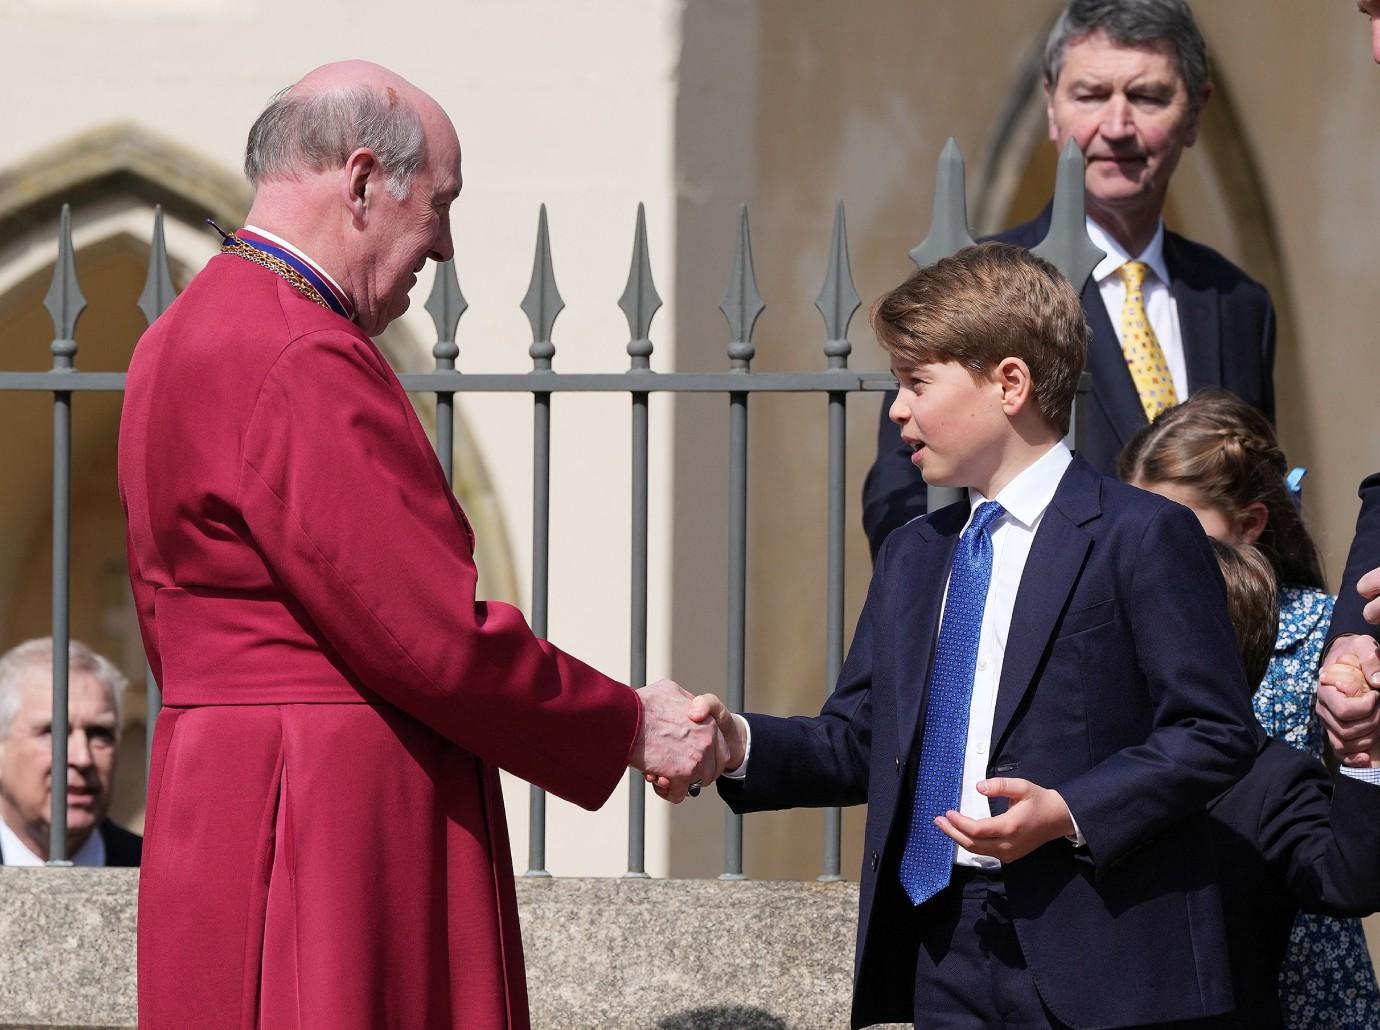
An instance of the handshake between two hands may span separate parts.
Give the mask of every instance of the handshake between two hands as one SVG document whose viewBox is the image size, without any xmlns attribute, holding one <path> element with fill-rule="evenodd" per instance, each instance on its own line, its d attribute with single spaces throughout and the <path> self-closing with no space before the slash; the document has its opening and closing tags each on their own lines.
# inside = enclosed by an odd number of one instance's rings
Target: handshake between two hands
<svg viewBox="0 0 1380 1030">
<path fill-rule="evenodd" d="M 659 796 L 673 803 L 678 803 L 714 781 L 722 772 L 735 770 L 744 760 L 745 741 L 732 715 L 720 699 L 712 694 L 694 696 L 671 680 L 661 680 L 638 689 L 643 711 L 641 727 L 629 760 L 630 766 L 640 770 Z"/>
</svg>

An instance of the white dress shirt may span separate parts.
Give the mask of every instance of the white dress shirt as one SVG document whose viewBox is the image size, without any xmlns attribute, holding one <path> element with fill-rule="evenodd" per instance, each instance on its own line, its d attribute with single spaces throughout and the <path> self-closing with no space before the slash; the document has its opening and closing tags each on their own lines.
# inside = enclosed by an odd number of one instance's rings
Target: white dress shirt
<svg viewBox="0 0 1380 1030">
<path fill-rule="evenodd" d="M 3 858 L 3 864 L 8 867 L 26 867 L 45 866 L 45 861 L 29 849 L 4 820 L 0 818 L 0 854 Z M 74 866 L 93 867 L 105 867 L 106 855 L 103 838 L 98 827 L 70 859 Z"/>
<path fill-rule="evenodd" d="M 960 811 L 972 819 L 987 819 L 992 815 L 988 799 L 976 790 L 977 783 L 987 778 L 996 701 L 1015 601 L 1036 531 L 1073 457 L 1067 446 L 1060 441 L 1010 481 L 993 499 L 1000 503 L 1006 513 L 991 523 L 992 569 L 981 626 L 968 721 Z M 956 849 L 956 865 L 999 866 L 997 859 L 975 855 L 960 847 Z M 988 498 L 972 488 L 969 492 L 970 514 Z"/>
<path fill-rule="evenodd" d="M 1162 218 L 1149 244 L 1139 255 L 1131 255 L 1096 222 L 1090 216 L 1086 221 L 1087 232 L 1094 245 L 1106 253 L 1106 257 L 1096 265 L 1092 273 L 1118 341 L 1122 342 L 1121 315 L 1126 293 L 1125 284 L 1118 271 L 1122 265 L 1131 260 L 1142 261 L 1151 270 L 1142 287 L 1147 316 L 1164 354 L 1178 398 L 1181 402 L 1189 396 L 1186 359 L 1177 304 L 1170 288 L 1170 280 L 1163 253 L 1165 229 Z"/>
<path fill-rule="evenodd" d="M 980 632 L 972 695 L 970 701 L 960 811 L 975 820 L 992 817 L 988 799 L 976 791 L 976 783 L 986 779 L 997 695 L 1015 600 L 1036 531 L 1073 457 L 1063 442 L 1054 445 L 1008 483 L 994 498 L 1006 511 L 989 526 L 993 549 L 993 563 Z M 747 774 L 751 730 L 745 718 L 734 716 L 748 746 L 742 764 L 734 771 L 721 774 L 728 779 L 743 779 Z M 960 847 L 956 849 L 956 864 L 1000 866 L 997 859 L 975 855 Z M 970 520 L 977 506 L 988 499 L 976 490 L 969 490 Z"/>
</svg>

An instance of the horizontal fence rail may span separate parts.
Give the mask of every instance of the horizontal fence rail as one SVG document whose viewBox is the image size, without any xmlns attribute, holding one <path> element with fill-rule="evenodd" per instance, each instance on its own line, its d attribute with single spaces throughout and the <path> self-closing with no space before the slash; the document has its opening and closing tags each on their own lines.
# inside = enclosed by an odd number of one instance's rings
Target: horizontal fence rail
<svg viewBox="0 0 1380 1030">
<path fill-rule="evenodd" d="M 861 303 L 852 279 L 843 203 L 836 209 L 823 282 L 815 304 L 824 322 L 824 369 L 812 372 L 753 372 L 753 332 L 764 307 L 754 273 L 748 209 L 741 208 L 727 289 L 720 305 L 728 330 L 725 371 L 685 373 L 652 371 L 652 321 L 662 303 L 653 281 L 644 208 L 638 205 L 627 285 L 617 304 L 627 317 L 629 368 L 617 373 L 562 373 L 554 370 L 553 326 L 565 305 L 556 284 L 546 208 L 540 207 L 531 281 L 520 306 L 531 324 L 530 371 L 510 373 L 460 372 L 457 328 L 468 307 L 452 262 L 439 263 L 426 307 L 436 328 L 433 370 L 399 375 L 404 390 L 436 396 L 436 452 L 448 482 L 454 483 L 455 394 L 518 393 L 532 396 L 534 426 L 531 626 L 543 638 L 549 626 L 551 399 L 559 393 L 607 393 L 628 395 L 632 430 L 630 570 L 629 682 L 639 687 L 646 679 L 648 614 L 649 414 L 653 395 L 717 393 L 727 397 L 729 501 L 728 505 L 726 699 L 735 712 L 747 706 L 748 413 L 753 394 L 822 394 L 827 407 L 827 536 L 823 696 L 832 691 L 843 661 L 844 624 L 846 403 L 849 396 L 891 390 L 896 382 L 888 372 L 850 370 L 848 328 Z M 52 393 L 54 404 L 53 451 L 53 764 L 66 766 L 72 484 L 71 421 L 74 394 L 123 391 L 124 373 L 77 371 L 75 326 L 85 304 L 77 281 L 69 208 L 62 207 L 57 260 L 46 304 L 53 318 L 52 368 L 42 372 L 0 372 L 0 391 Z M 1100 258 L 1084 230 L 1083 157 L 1071 143 L 1060 158 L 1050 234 L 1035 250 L 1080 285 Z M 951 139 L 939 159 L 931 232 L 910 254 L 917 265 L 927 265 L 973 242 L 967 224 L 962 156 Z M 155 210 L 147 283 L 137 303 L 150 324 L 174 301 L 161 210 Z M 626 876 L 645 877 L 645 785 L 640 774 L 631 771 Z M 546 795 L 530 788 L 528 876 L 546 876 Z M 50 865 L 67 865 L 65 777 L 53 777 Z M 826 810 L 820 880 L 841 879 L 841 819 L 838 809 Z M 743 820 L 726 810 L 723 879 L 743 878 Z M 159 706 L 158 684 L 148 672 L 149 742 Z M 944 500 L 945 491 L 931 487 L 932 505 Z"/>
</svg>

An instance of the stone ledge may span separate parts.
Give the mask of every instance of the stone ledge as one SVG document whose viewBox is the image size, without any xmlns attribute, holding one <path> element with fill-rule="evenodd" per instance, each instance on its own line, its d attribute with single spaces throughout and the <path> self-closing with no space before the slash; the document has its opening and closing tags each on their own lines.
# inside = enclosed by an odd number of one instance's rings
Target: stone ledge
<svg viewBox="0 0 1380 1030">
<path fill-rule="evenodd" d="M 857 884 L 805 882 L 554 878 L 517 881 L 534 1027 L 540 1030 L 820 1030 L 847 1026 L 857 905 Z M 135 1020 L 135 941 L 137 870 L 106 870 L 0 869 L 0 1028 L 133 1028 Z"/>
</svg>

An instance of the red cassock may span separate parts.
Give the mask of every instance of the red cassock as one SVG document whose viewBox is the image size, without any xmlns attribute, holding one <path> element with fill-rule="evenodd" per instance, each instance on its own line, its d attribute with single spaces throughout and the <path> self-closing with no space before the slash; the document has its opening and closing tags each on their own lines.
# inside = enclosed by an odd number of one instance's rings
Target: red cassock
<svg viewBox="0 0 1380 1030">
<path fill-rule="evenodd" d="M 378 350 L 353 324 L 300 294 L 275 273 L 232 254 L 217 255 L 139 342 L 129 369 L 119 441 L 120 490 L 128 521 L 129 566 L 143 639 L 165 702 L 155 730 L 139 904 L 138 947 L 139 1020 L 141 1028 L 527 1028 L 529 1018 L 498 766 L 588 809 L 601 806 L 622 778 L 641 716 L 635 693 L 534 636 L 517 609 L 476 601 L 472 535 L 402 387 Z"/>
</svg>

